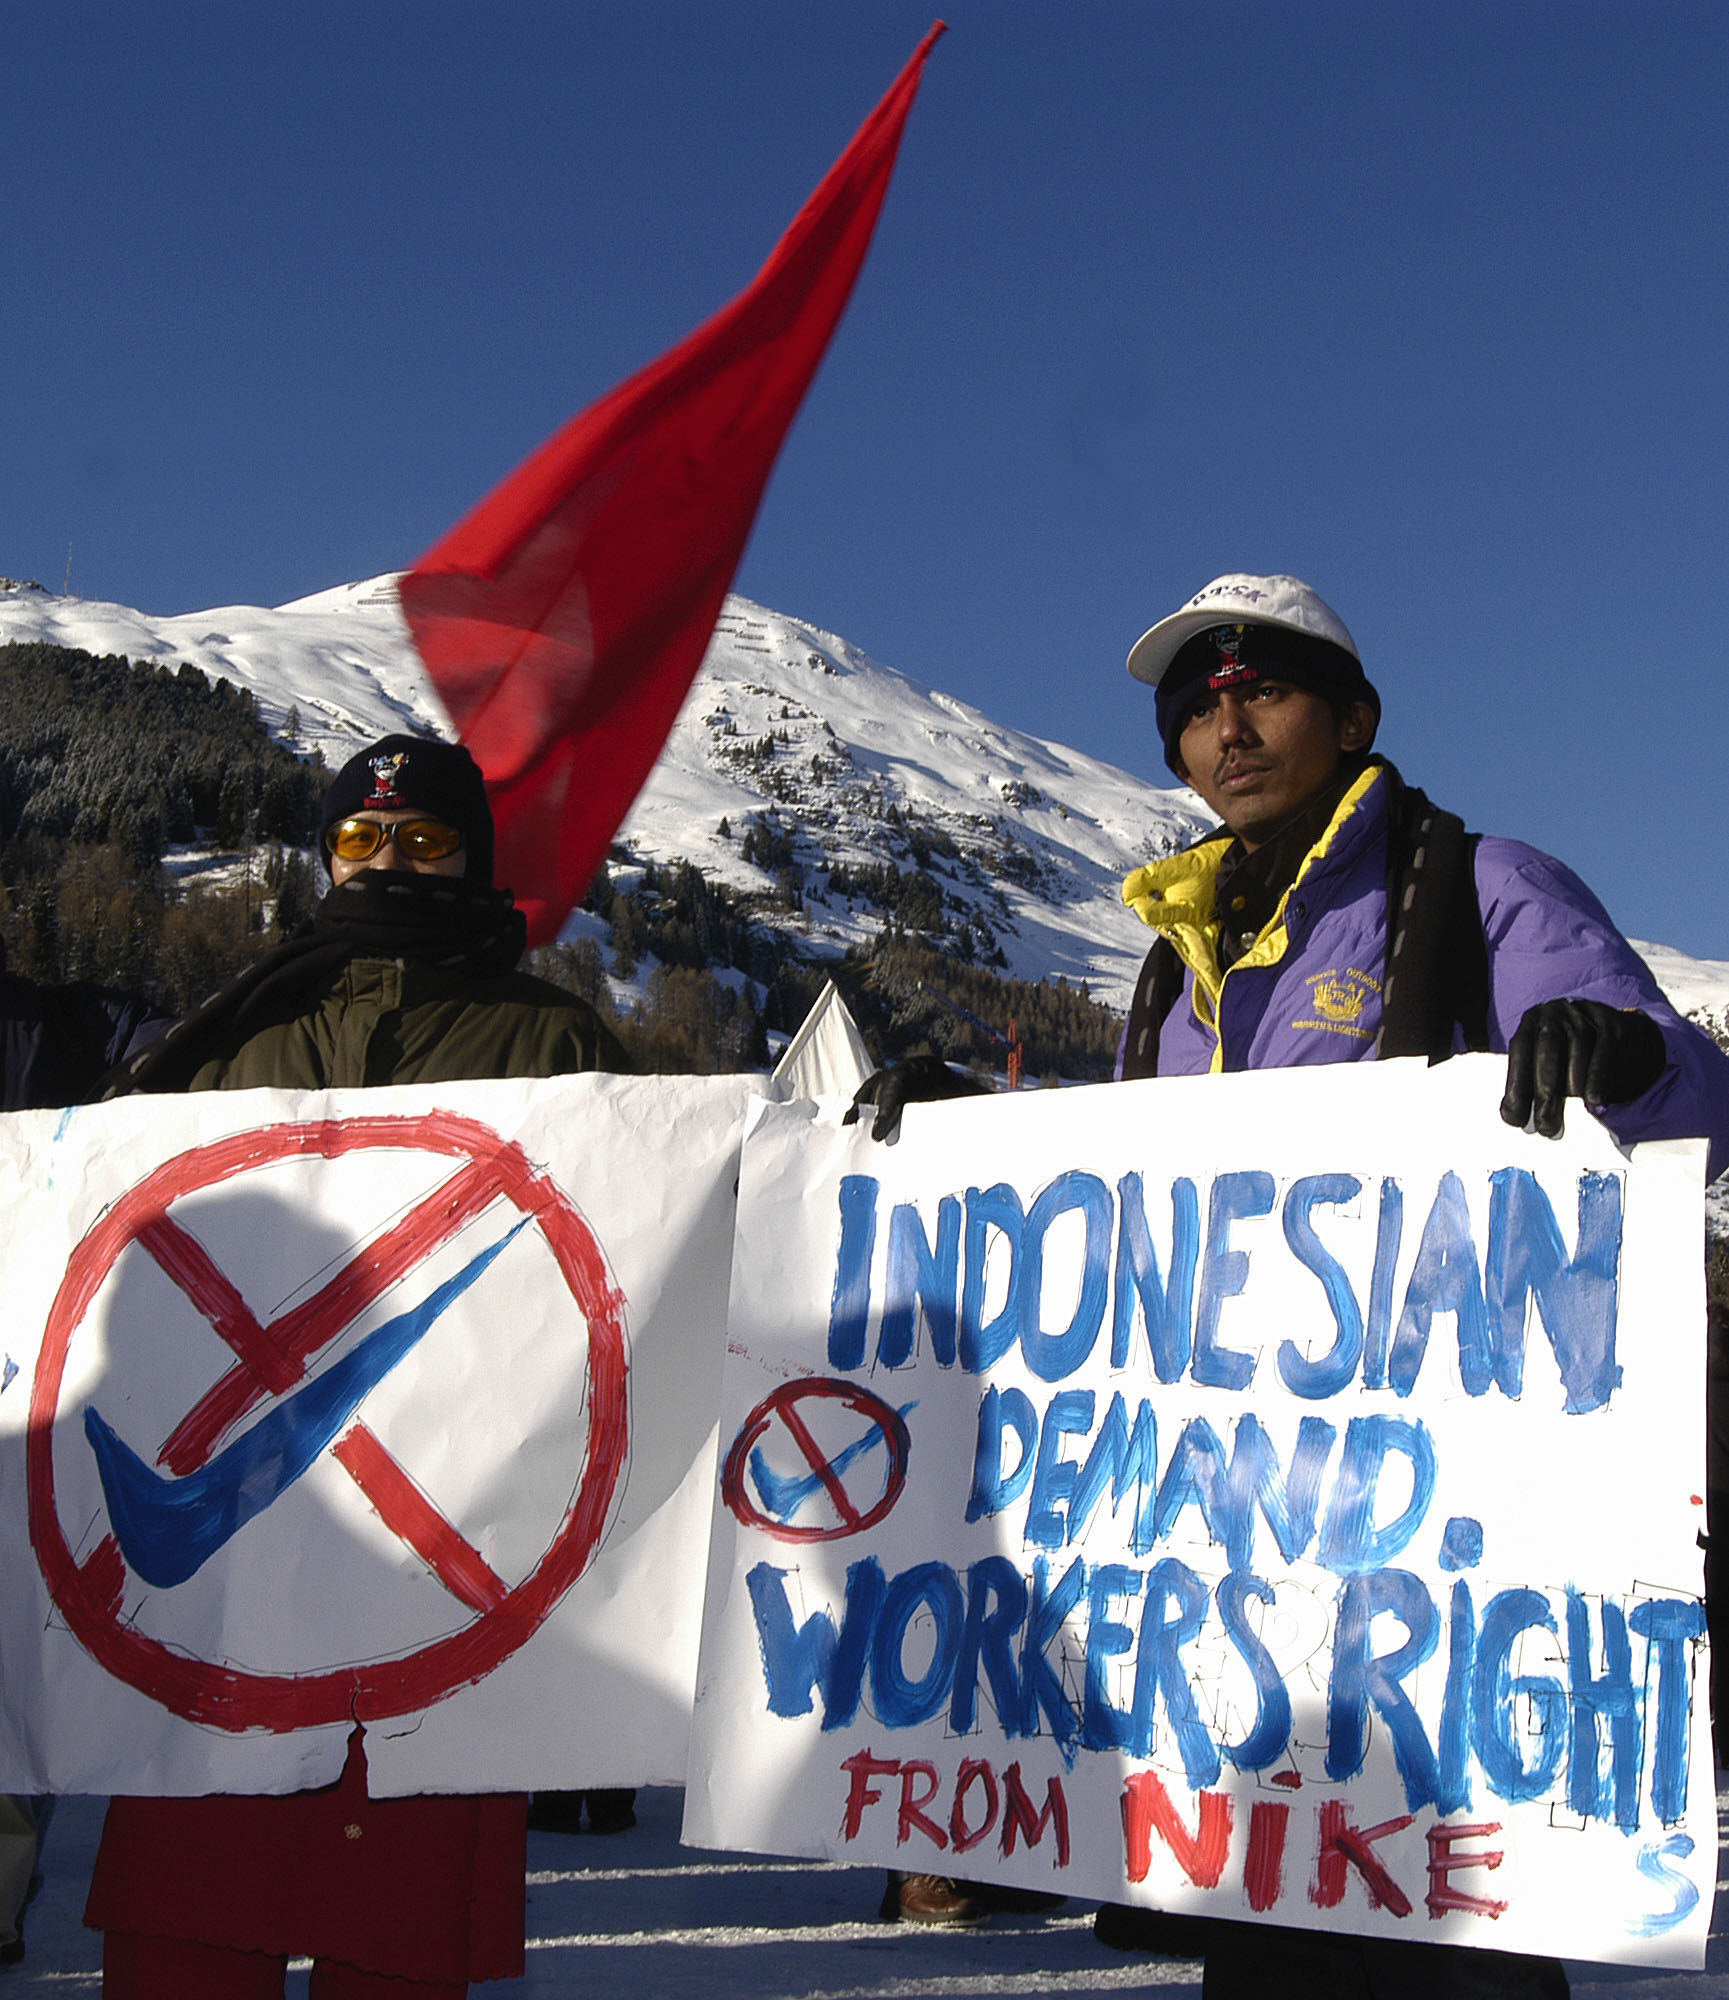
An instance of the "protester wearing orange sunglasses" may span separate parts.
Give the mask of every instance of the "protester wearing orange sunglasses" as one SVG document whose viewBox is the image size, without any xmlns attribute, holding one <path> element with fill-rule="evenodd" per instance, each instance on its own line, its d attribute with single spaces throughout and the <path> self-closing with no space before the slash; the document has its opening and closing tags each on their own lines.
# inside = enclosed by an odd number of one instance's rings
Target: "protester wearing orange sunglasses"
<svg viewBox="0 0 1729 2000">
<path fill-rule="evenodd" d="M 311 928 L 269 954 L 134 1063 L 114 1090 L 159 1091 L 265 1086 L 316 1089 L 625 1068 L 621 1050 L 583 1001 L 518 970 L 526 929 L 509 891 L 492 885 L 493 825 L 480 770 L 461 747 L 395 735 L 364 749 L 337 774 L 325 801 L 321 847 L 333 880 Z M 315 2000 L 459 2000 L 471 1980 L 517 1976 L 523 1969 L 525 1800 L 517 1795 L 370 1798 L 362 1729 L 355 1729 L 339 1784 L 280 1797 L 118 1798 L 110 1806 L 85 1919 L 104 1931 L 104 1993 L 112 2000 L 276 2000 L 292 1954 L 312 1956 Z"/>
</svg>

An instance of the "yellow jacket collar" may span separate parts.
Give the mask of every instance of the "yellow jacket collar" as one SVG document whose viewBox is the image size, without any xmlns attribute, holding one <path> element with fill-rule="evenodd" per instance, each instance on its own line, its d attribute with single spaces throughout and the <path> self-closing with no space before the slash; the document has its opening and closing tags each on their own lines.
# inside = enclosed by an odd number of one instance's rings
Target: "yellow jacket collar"
<svg viewBox="0 0 1729 2000">
<path fill-rule="evenodd" d="M 1168 938 L 1199 984 L 1215 1002 L 1222 981 L 1217 954 L 1219 927 L 1215 911 L 1217 878 L 1221 862 L 1234 837 L 1223 831 L 1193 847 L 1132 872 L 1123 883 L 1122 898 L 1147 924 Z M 1250 950 L 1234 963 L 1241 965 L 1267 964 L 1281 958 L 1287 942 L 1284 926 L 1285 908 L 1290 896 L 1312 868 L 1326 856 L 1359 805 L 1386 769 L 1384 760 L 1374 759 L 1345 793 L 1324 832 L 1308 852 L 1276 910 Z"/>
</svg>

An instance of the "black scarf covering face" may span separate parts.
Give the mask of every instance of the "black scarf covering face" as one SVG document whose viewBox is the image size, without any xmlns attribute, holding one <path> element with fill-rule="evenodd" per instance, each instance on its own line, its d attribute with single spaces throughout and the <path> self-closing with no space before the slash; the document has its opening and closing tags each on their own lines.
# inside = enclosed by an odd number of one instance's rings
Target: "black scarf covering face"
<svg viewBox="0 0 1729 2000">
<path fill-rule="evenodd" d="M 500 976 L 516 966 L 526 947 L 526 922 L 509 893 L 461 878 L 366 868 L 328 892 L 307 927 L 270 952 L 189 1014 L 169 1033 L 105 1077 L 92 1096 L 97 1101 L 131 1094 L 179 1092 L 213 1055 L 242 1041 L 251 1028 L 295 1012 L 295 1003 L 317 992 L 352 958 L 407 959 L 481 979 Z"/>
</svg>

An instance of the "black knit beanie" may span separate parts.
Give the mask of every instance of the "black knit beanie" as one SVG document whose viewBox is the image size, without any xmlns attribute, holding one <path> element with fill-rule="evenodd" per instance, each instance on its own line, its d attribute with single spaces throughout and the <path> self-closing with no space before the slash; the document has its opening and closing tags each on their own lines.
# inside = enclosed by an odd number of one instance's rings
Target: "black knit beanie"
<svg viewBox="0 0 1729 2000">
<path fill-rule="evenodd" d="M 392 734 L 361 750 L 342 767 L 324 797 L 319 848 L 327 870 L 331 859 L 325 840 L 331 827 L 343 819 L 365 811 L 420 811 L 444 821 L 463 833 L 466 859 L 465 880 L 484 886 L 492 884 L 494 825 L 480 769 L 464 746 L 403 734 Z"/>
<path fill-rule="evenodd" d="M 1318 694 L 1337 707 L 1361 700 L 1371 707 L 1379 724 L 1381 699 L 1355 656 L 1326 638 L 1277 625 L 1246 622 L 1213 626 L 1189 638 L 1174 655 L 1156 686 L 1156 717 L 1168 765 L 1176 775 L 1183 775 L 1178 742 L 1193 709 L 1211 692 L 1250 685 L 1267 678 Z"/>
</svg>

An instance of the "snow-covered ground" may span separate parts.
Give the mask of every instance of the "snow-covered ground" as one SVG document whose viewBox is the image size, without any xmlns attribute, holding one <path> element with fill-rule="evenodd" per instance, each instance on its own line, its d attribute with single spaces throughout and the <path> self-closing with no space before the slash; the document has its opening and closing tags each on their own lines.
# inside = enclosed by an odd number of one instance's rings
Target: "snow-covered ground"
<svg viewBox="0 0 1729 2000">
<path fill-rule="evenodd" d="M 1092 1938 L 1092 1904 L 1077 1903 L 1046 1917 L 995 1916 L 978 1931 L 932 1931 L 874 1921 L 883 1877 L 874 1871 L 685 1849 L 678 1846 L 681 1794 L 662 1788 L 638 1794 L 638 1828 L 613 1838 L 530 1834 L 527 1969 L 524 1978 L 475 1987 L 476 2000 L 571 2000 L 579 1996 L 629 1994 L 633 2000 L 989 2000 L 989 1996 L 1102 1995 L 1147 1989 L 1200 1995 L 1199 1963 L 1109 1951 Z M 101 1801 L 64 1800 L 50 1835 L 47 1886 L 27 1921 L 27 1957 L 0 1977 L 3 2000 L 98 1992 L 100 1940 L 81 1926 L 80 1913 L 100 1827 Z M 1729 2000 L 1729 1900 L 1720 1887 L 1705 1971 L 1698 1973 L 1654 1973 L 1576 1962 L 1567 1967 L 1578 2000 Z M 288 1994 L 302 2000 L 307 1974 L 303 1967 L 290 1971 Z M 1729 1808 L 1729 1793 L 1719 1789 L 1719 1821 Z"/>
</svg>

